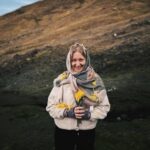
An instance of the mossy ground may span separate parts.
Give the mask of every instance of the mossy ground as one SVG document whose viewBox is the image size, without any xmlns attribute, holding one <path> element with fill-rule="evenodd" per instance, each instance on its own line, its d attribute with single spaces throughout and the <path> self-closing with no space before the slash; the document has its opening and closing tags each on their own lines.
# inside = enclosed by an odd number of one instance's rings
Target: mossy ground
<svg viewBox="0 0 150 150">
<path fill-rule="evenodd" d="M 19 105 L 12 107 L 8 106 L 0 108 L 0 118 L 1 122 L 0 126 L 1 130 L 1 134 L 0 149 L 3 150 L 20 150 L 18 149 L 27 150 L 54 150 L 54 138 L 53 134 L 54 130 L 54 124 L 52 118 L 50 118 L 49 114 L 45 111 L 45 107 L 34 105 Z M 115 118 L 112 120 L 105 120 L 99 121 L 96 129 L 96 150 L 114 150 L 118 149 L 127 150 L 147 150 L 150 145 L 149 141 L 150 139 L 150 129 L 149 131 L 150 123 L 150 118 L 148 117 L 146 118 L 136 118 L 129 120 L 122 120 Z"/>
<path fill-rule="evenodd" d="M 49 51 L 48 53 L 33 57 L 29 62 L 22 60 L 21 62 L 21 67 L 17 67 L 20 63 L 15 65 L 9 70 L 3 70 L 3 75 L 0 80 L 1 90 L 0 97 L 1 95 L 0 108 L 0 118 L 1 122 L 0 126 L 1 130 L 1 136 L 0 149 L 5 150 L 34 150 L 32 149 L 43 150 L 54 149 L 53 129 L 54 125 L 53 121 L 45 110 L 48 95 L 52 87 L 53 80 L 57 75 L 65 70 L 65 57 L 64 53 L 59 53 L 59 59 L 49 59 L 52 58 L 56 58 L 55 53 Z M 133 67 L 125 67 L 118 69 L 118 65 L 116 64 L 107 69 L 101 70 L 101 61 L 98 61 L 94 66 L 104 81 L 108 94 L 111 105 L 111 110 L 105 120 L 99 122 L 97 127 L 96 144 L 96 150 L 114 150 L 118 149 L 127 150 L 147 150 L 149 147 L 150 134 L 149 130 L 150 124 L 150 113 L 149 109 L 150 105 L 149 96 L 150 87 L 149 78 L 150 70 L 148 65 L 145 64 L 137 66 L 132 64 Z M 92 60 L 96 59 L 94 56 Z"/>
</svg>

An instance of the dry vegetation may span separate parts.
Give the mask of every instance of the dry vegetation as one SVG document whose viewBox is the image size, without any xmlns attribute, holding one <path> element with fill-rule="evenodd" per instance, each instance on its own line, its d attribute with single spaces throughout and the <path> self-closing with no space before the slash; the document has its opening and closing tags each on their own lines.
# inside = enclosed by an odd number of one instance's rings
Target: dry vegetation
<svg viewBox="0 0 150 150">
<path fill-rule="evenodd" d="M 149 37 L 148 37 L 150 30 L 148 25 L 150 24 L 150 11 L 149 13 L 150 4 L 149 0 L 127 0 L 123 1 L 117 0 L 112 0 L 111 2 L 108 0 L 76 0 L 59 1 L 45 0 L 39 2 L 36 4 L 22 8 L 13 13 L 0 17 L 0 35 L 1 33 L 0 42 L 1 43 L 0 50 L 1 63 L 5 60 L 11 59 L 13 55 L 18 54 L 22 54 L 40 47 L 42 49 L 47 46 L 68 45 L 76 41 L 84 43 L 87 47 L 91 47 L 93 51 L 103 51 L 117 46 L 122 44 L 129 43 L 134 40 L 139 33 L 140 37 L 137 37 L 140 42 L 145 42 L 145 40 L 149 40 Z M 143 33 L 148 34 L 147 37 L 141 33 Z M 141 23 L 144 26 L 140 26 Z"/>
</svg>

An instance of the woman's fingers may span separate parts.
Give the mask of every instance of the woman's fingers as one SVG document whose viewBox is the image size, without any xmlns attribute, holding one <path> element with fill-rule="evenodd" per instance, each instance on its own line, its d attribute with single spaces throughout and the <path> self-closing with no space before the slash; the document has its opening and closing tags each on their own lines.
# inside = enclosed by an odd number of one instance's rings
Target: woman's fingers
<svg viewBox="0 0 150 150">
<path fill-rule="evenodd" d="M 81 119 L 84 115 L 85 111 L 85 108 L 80 106 L 78 107 L 76 107 L 74 111 L 75 113 L 75 115 L 77 119 Z"/>
<path fill-rule="evenodd" d="M 84 113 L 85 112 L 85 108 L 80 106 L 79 107 L 75 107 L 75 108 L 74 112 L 77 113 Z"/>
</svg>

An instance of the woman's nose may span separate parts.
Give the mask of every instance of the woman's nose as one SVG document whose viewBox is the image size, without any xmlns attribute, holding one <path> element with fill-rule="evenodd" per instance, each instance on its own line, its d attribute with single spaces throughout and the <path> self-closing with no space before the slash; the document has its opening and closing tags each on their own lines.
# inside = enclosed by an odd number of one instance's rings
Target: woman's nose
<svg viewBox="0 0 150 150">
<path fill-rule="evenodd" d="M 76 66 L 80 66 L 81 65 L 79 61 L 77 61 L 76 64 Z"/>
</svg>

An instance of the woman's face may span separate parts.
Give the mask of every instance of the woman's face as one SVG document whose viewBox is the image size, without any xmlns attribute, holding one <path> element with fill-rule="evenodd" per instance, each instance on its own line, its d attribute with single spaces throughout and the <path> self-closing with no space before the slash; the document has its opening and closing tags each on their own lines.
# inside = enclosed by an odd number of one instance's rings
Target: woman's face
<svg viewBox="0 0 150 150">
<path fill-rule="evenodd" d="M 86 62 L 86 61 L 85 57 L 79 52 L 77 50 L 75 53 L 74 51 L 71 62 L 71 67 L 73 72 L 78 73 L 82 71 Z"/>
</svg>

